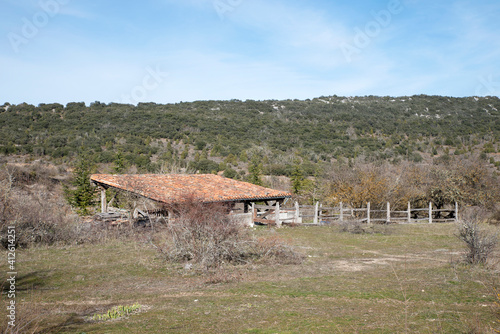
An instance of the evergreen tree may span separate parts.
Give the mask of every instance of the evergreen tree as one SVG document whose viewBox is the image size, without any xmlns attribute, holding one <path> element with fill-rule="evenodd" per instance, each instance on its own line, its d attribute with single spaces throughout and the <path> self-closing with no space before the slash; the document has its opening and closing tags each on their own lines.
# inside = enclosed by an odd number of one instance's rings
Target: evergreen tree
<svg viewBox="0 0 500 334">
<path fill-rule="evenodd" d="M 249 182 L 258 185 L 262 186 L 263 182 L 261 178 L 262 170 L 262 165 L 259 161 L 258 155 L 254 155 L 250 163 L 248 168 L 249 174 Z"/>
<path fill-rule="evenodd" d="M 114 166 L 113 168 L 116 173 L 119 174 L 123 173 L 126 167 L 125 164 L 125 160 L 122 151 L 118 151 L 116 155 L 116 157 L 114 161 Z"/>
<path fill-rule="evenodd" d="M 65 186 L 64 188 L 66 199 L 71 206 L 77 209 L 77 212 L 81 215 L 85 215 L 89 214 L 88 207 L 95 205 L 96 201 L 95 192 L 95 187 L 91 186 L 90 177 L 95 169 L 95 165 L 88 155 L 82 155 L 79 159 L 73 171 L 73 179 L 71 182 L 72 187 Z"/>
<path fill-rule="evenodd" d="M 292 173 L 290 178 L 292 187 L 292 192 L 297 195 L 300 195 L 301 192 L 303 187 L 304 179 L 305 179 L 303 173 L 302 169 L 300 165 L 300 161 L 296 160 L 295 160 Z"/>
<path fill-rule="evenodd" d="M 248 161 L 248 157 L 245 151 L 241 151 L 239 158 L 241 160 L 239 161 L 246 162 Z"/>
</svg>

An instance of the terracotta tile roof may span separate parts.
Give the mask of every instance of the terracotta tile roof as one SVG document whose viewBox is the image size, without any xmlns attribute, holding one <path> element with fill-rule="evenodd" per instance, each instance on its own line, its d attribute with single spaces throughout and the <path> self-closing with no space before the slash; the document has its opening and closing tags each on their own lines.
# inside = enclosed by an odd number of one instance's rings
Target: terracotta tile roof
<svg viewBox="0 0 500 334">
<path fill-rule="evenodd" d="M 131 192 L 156 201 L 171 204 L 182 202 L 188 196 L 193 196 L 194 198 L 203 202 L 219 202 L 249 200 L 265 200 L 280 199 L 291 197 L 290 193 L 282 191 L 270 189 L 245 182 L 235 180 L 212 174 L 194 174 L 190 175 L 170 174 L 166 175 L 152 174 L 123 175 L 93 174 L 90 179 L 95 183 L 108 187 L 112 187 Z"/>
</svg>

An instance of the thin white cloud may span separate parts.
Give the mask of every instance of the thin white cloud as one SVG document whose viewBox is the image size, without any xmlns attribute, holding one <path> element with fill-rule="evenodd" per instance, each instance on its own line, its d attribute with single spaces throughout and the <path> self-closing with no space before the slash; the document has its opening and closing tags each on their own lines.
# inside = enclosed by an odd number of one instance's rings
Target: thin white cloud
<svg viewBox="0 0 500 334">
<path fill-rule="evenodd" d="M 329 20 L 322 9 L 314 9 L 304 6 L 294 6 L 277 1 L 267 1 L 255 0 L 253 1 L 245 1 L 231 13 L 226 15 L 226 19 L 238 26 L 242 26 L 261 33 L 266 36 L 267 42 L 274 51 L 279 54 L 280 48 L 290 58 L 308 62 L 309 56 L 314 55 L 317 63 L 319 55 L 324 55 L 323 64 L 331 64 L 337 61 L 339 46 L 349 33 L 344 26 L 333 20 Z"/>
<path fill-rule="evenodd" d="M 87 11 L 68 6 L 62 6 L 59 13 L 61 15 L 82 19 L 92 19 L 96 18 L 96 15 Z"/>
</svg>

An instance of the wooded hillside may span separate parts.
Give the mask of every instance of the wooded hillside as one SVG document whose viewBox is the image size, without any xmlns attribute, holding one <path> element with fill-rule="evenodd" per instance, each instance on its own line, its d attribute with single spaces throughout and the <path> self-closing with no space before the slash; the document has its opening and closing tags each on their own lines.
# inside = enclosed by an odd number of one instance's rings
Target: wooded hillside
<svg viewBox="0 0 500 334">
<path fill-rule="evenodd" d="M 137 106 L 113 103 L 107 104 L 96 102 L 87 107 L 84 103 L 26 105 L 0 105 L 0 154 L 30 154 L 36 156 L 49 156 L 57 160 L 67 161 L 83 150 L 91 153 L 98 163 L 115 163 L 118 168 L 135 165 L 141 171 L 156 171 L 163 166 L 173 164 L 202 172 L 226 171 L 229 177 L 240 177 L 248 168 L 248 162 L 252 156 L 258 156 L 265 173 L 272 175 L 291 175 L 293 171 L 293 160 L 300 155 L 305 175 L 314 175 L 317 163 L 358 158 L 368 162 L 381 160 L 395 162 L 406 160 L 417 162 L 434 157 L 471 153 L 494 153 L 499 150 L 500 128 L 500 100 L 496 97 L 479 97 L 458 98 L 419 95 L 410 97 L 321 97 L 310 100 L 258 101 L 201 101 L 163 105 L 152 103 L 141 103 Z"/>
</svg>

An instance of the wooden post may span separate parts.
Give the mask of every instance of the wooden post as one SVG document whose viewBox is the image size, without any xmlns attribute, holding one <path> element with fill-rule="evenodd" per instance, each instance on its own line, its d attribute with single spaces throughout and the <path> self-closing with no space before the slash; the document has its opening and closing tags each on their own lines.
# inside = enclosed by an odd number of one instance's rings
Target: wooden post
<svg viewBox="0 0 500 334">
<path fill-rule="evenodd" d="M 255 224 L 255 223 L 257 216 L 256 212 L 255 203 L 253 202 L 251 203 L 252 217 L 252 225 Z"/>
<path fill-rule="evenodd" d="M 313 222 L 314 224 L 318 224 L 318 216 L 319 202 L 316 202 L 315 207 L 314 218 Z"/>
<path fill-rule="evenodd" d="M 387 222 L 388 224 L 391 220 L 390 208 L 390 204 L 391 203 L 387 202 Z"/>
<path fill-rule="evenodd" d="M 407 215 L 408 221 L 410 224 L 411 220 L 411 204 L 412 203 L 408 202 L 408 210 Z"/>
<path fill-rule="evenodd" d="M 254 226 L 253 213 L 254 212 L 250 212 L 251 207 L 252 208 L 249 202 L 244 202 L 244 213 L 243 215 L 245 223 L 248 227 L 252 227 Z M 248 214 L 250 214 L 249 220 L 248 218 Z"/>
<path fill-rule="evenodd" d="M 322 221 L 322 214 L 323 216 L 322 211 L 322 204 L 320 204 L 319 212 L 318 213 L 319 223 L 323 222 Z"/>
<path fill-rule="evenodd" d="M 342 223 L 343 219 L 343 202 L 340 202 L 340 220 Z"/>
<path fill-rule="evenodd" d="M 433 223 L 432 222 L 432 202 L 429 202 L 429 224 Z"/>
<path fill-rule="evenodd" d="M 368 202 L 367 205 L 367 223 L 370 224 L 370 202 Z"/>
<path fill-rule="evenodd" d="M 276 227 L 279 228 L 281 227 L 280 214 L 280 205 L 279 201 L 276 202 L 275 211 L 275 219 Z"/>
<path fill-rule="evenodd" d="M 115 193 L 111 200 L 107 203 L 107 208 L 109 208 L 113 203 L 116 198 L 117 194 L 118 193 Z"/>
<path fill-rule="evenodd" d="M 103 188 L 101 188 L 101 213 L 107 213 L 107 205 L 106 194 L 106 190 Z"/>
<path fill-rule="evenodd" d="M 458 211 L 458 204 L 459 203 L 455 202 L 455 221 L 457 222 L 459 220 Z"/>
<path fill-rule="evenodd" d="M 299 223 L 300 211 L 299 203 L 297 202 L 295 202 L 295 217 L 294 222 L 298 224 Z"/>
</svg>

